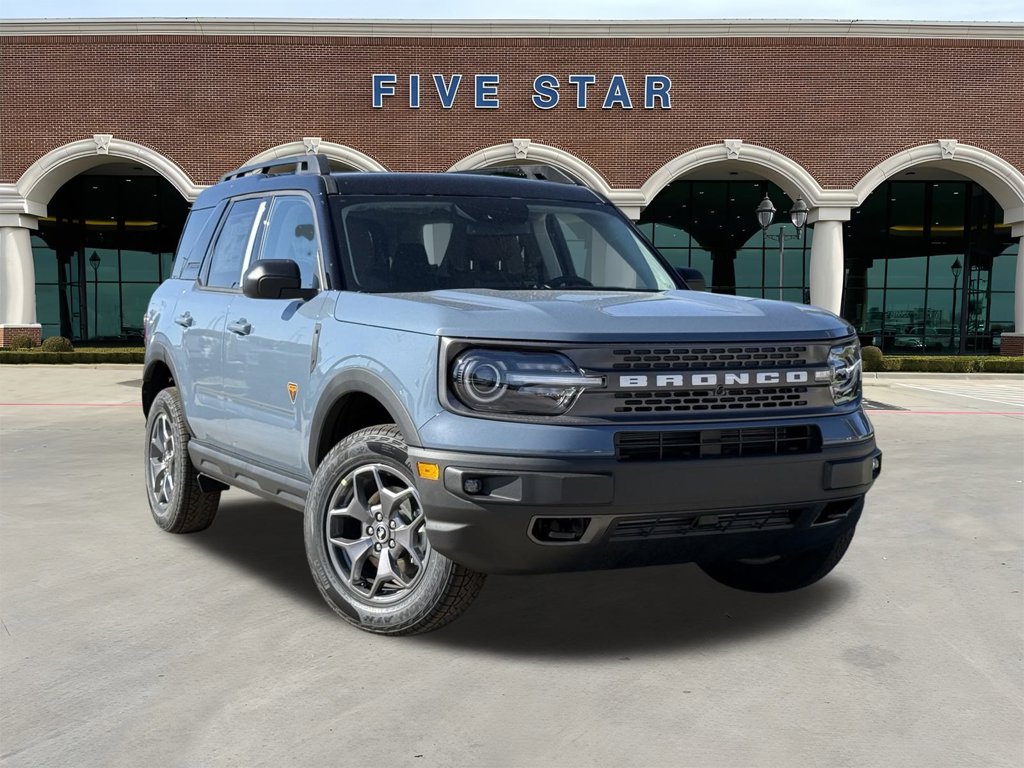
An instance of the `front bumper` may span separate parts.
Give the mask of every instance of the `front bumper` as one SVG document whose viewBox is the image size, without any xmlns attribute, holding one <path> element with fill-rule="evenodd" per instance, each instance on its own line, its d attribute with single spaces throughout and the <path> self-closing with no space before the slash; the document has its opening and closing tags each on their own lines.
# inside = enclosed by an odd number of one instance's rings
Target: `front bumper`
<svg viewBox="0 0 1024 768">
<path fill-rule="evenodd" d="M 771 556 L 823 545 L 858 523 L 864 496 L 881 470 L 881 455 L 871 438 L 848 444 L 823 447 L 820 452 L 790 456 L 722 458 L 687 461 L 620 462 L 613 458 L 522 457 L 409 448 L 410 461 L 439 465 L 437 480 L 417 478 L 417 485 L 426 511 L 428 536 L 433 548 L 455 561 L 476 570 L 491 573 L 534 573 Z"/>
</svg>

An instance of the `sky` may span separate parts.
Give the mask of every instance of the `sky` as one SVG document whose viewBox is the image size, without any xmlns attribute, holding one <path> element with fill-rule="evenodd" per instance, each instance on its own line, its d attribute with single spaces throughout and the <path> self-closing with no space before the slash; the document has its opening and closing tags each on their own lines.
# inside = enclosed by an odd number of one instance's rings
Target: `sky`
<svg viewBox="0 0 1024 768">
<path fill-rule="evenodd" d="M 270 0 L 71 0 L 0 0 L 0 18 L 191 17 L 301 18 L 376 19 L 590 19 L 810 19 L 940 21 L 1024 21 L 1024 0 L 820 0 L 814 3 L 772 2 L 768 0 L 685 0 L 520 0 L 504 3 L 488 3 L 477 0 L 446 0 L 442 3 L 419 0 L 337 0 L 332 4 L 297 4 Z"/>
</svg>

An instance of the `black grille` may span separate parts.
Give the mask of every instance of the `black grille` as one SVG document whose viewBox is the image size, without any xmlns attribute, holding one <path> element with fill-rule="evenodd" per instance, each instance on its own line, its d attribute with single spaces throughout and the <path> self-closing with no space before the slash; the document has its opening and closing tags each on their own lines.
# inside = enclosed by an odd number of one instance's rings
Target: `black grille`
<svg viewBox="0 0 1024 768">
<path fill-rule="evenodd" d="M 756 427 L 735 429 L 688 431 L 648 431 L 620 432 L 615 435 L 616 456 L 619 461 L 668 461 L 803 454 L 820 452 L 822 444 L 820 429 L 815 425 L 794 425 L 778 427 Z"/>
<path fill-rule="evenodd" d="M 657 370 L 662 369 L 685 370 L 745 369 L 768 368 L 774 369 L 807 365 L 807 346 L 742 346 L 710 347 L 668 347 L 628 349 L 616 349 L 612 351 L 613 359 L 612 368 L 618 370 Z"/>
<path fill-rule="evenodd" d="M 715 390 L 653 391 L 641 392 L 622 392 L 614 394 L 616 404 L 613 411 L 620 413 L 682 412 L 699 411 L 734 411 L 808 406 L 807 386 L 793 387 L 723 389 L 721 394 Z"/>
<path fill-rule="evenodd" d="M 671 515 L 643 518 L 625 518 L 618 521 L 611 535 L 611 540 L 626 540 L 706 534 L 735 533 L 792 528 L 802 513 L 803 509 L 783 509 L 740 512 L 708 513 L 687 516 Z"/>
</svg>

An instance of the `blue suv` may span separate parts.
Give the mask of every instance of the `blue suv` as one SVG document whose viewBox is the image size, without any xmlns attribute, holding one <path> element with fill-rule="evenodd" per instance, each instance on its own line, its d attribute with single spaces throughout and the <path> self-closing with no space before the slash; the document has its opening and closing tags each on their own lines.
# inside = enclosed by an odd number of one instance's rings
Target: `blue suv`
<svg viewBox="0 0 1024 768">
<path fill-rule="evenodd" d="M 309 155 L 238 169 L 198 196 L 184 229 L 172 276 L 155 292 L 145 318 L 145 485 L 154 520 L 166 532 L 193 533 L 213 523 L 221 492 L 232 486 L 304 511 L 305 547 L 316 586 L 335 611 L 350 623 L 380 634 L 409 634 L 437 629 L 467 609 L 489 573 L 532 573 L 694 561 L 715 580 L 740 589 L 769 592 L 797 589 L 823 578 L 844 555 L 881 462 L 871 425 L 861 408 L 860 352 L 854 329 L 829 312 L 809 306 L 704 293 L 700 275 L 675 271 L 613 205 L 585 187 L 534 179 L 554 171 L 516 168 L 492 174 L 333 174 L 325 157 Z"/>
</svg>

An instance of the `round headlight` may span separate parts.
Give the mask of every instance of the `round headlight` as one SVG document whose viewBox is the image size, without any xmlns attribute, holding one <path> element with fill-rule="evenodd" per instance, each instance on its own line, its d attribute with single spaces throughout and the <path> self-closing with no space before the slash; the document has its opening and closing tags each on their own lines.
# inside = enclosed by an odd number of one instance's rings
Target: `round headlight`
<svg viewBox="0 0 1024 768">
<path fill-rule="evenodd" d="M 502 371 L 497 364 L 479 359 L 468 358 L 463 365 L 457 367 L 455 373 L 456 382 L 461 386 L 461 390 L 472 400 L 482 404 L 493 402 L 502 396 L 505 386 L 504 379 Z"/>
</svg>

